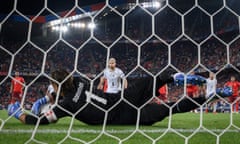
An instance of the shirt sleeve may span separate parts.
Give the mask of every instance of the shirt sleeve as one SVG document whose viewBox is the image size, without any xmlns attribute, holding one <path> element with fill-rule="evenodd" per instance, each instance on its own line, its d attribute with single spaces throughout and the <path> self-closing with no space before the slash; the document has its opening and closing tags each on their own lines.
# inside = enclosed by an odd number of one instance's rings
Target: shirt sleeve
<svg viewBox="0 0 240 144">
<path fill-rule="evenodd" d="M 106 68 L 103 72 L 103 78 L 107 78 L 106 73 L 107 73 L 107 69 Z"/>
<path fill-rule="evenodd" d="M 23 83 L 25 83 L 25 79 L 23 78 L 22 77 Z"/>
<path fill-rule="evenodd" d="M 125 75 L 121 69 L 119 69 L 119 73 L 121 78 L 124 78 L 125 76 Z"/>
</svg>

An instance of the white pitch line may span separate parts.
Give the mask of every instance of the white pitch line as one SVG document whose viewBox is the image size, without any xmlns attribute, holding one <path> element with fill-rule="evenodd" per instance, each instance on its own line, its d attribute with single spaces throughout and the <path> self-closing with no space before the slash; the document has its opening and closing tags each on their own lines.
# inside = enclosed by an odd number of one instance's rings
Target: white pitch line
<svg viewBox="0 0 240 144">
<path fill-rule="evenodd" d="M 66 133 L 69 131 L 65 130 L 49 129 L 44 129 L 40 130 L 37 130 L 37 133 L 45 133 L 43 134 L 52 133 Z M 72 130 L 71 133 L 93 133 L 91 134 L 101 133 L 102 131 L 103 130 L 98 130 L 84 129 L 81 129 L 77 130 Z M 0 133 L 31 133 L 34 131 L 32 130 L 25 130 L 21 129 L 17 130 L 6 130 L 4 129 L 0 131 Z M 106 132 L 114 134 L 119 134 L 123 133 L 123 134 L 127 133 L 131 133 L 135 131 L 135 129 L 131 129 L 133 130 L 106 130 Z M 148 133 L 161 133 L 166 131 L 167 129 L 150 130 L 148 129 L 139 129 L 143 132 Z M 178 132 L 186 133 L 190 133 L 195 132 L 196 129 L 173 129 L 176 130 Z M 224 129 L 208 129 L 211 131 L 217 133 L 221 133 Z M 238 133 L 240 132 L 240 130 L 228 130 L 225 132 Z M 202 133 L 206 133 L 208 131 L 204 130 L 198 130 L 198 132 Z M 171 130 L 169 130 L 169 132 L 174 132 Z"/>
</svg>

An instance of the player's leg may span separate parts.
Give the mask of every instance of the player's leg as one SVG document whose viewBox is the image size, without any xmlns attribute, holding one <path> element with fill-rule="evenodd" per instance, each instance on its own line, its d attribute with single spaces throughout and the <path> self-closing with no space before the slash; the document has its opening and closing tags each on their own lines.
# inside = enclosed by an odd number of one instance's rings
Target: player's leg
<svg viewBox="0 0 240 144">
<path fill-rule="evenodd" d="M 16 103 L 14 102 L 18 102 L 21 103 L 21 99 L 20 94 L 19 92 L 13 92 L 11 95 L 11 96 L 8 106 L 8 111 L 10 107 L 14 104 Z"/>
<path fill-rule="evenodd" d="M 172 113 L 182 113 L 187 112 L 193 110 L 197 108 L 201 105 L 206 101 L 205 97 L 195 97 L 197 98 L 192 98 L 192 100 L 188 99 L 187 98 L 182 100 L 176 104 L 173 108 Z"/>
<path fill-rule="evenodd" d="M 233 95 L 231 98 L 232 108 L 232 112 L 235 113 L 237 112 L 237 103 L 236 99 L 237 101 L 237 96 Z"/>
<path fill-rule="evenodd" d="M 169 107 L 173 106 L 172 109 L 172 114 L 188 112 L 199 107 L 199 105 L 201 105 L 206 101 L 205 97 L 200 97 L 196 98 L 193 98 L 193 101 L 187 98 L 183 99 L 176 104 L 174 103 L 176 102 L 167 103 L 166 105 L 162 104 L 159 105 L 155 104 L 150 104 L 145 106 L 141 111 L 140 124 L 147 125 L 151 125 L 156 122 L 163 120 L 165 118 L 170 115 L 170 111 Z"/>
<path fill-rule="evenodd" d="M 145 103 L 153 97 L 153 90 L 155 93 L 156 96 L 158 88 L 166 84 L 167 83 L 173 82 L 174 80 L 172 76 L 166 76 L 164 77 L 157 77 L 156 80 L 156 86 L 154 91 L 153 88 L 154 80 L 152 77 L 147 77 L 139 79 L 129 80 L 129 84 L 128 88 L 124 91 L 124 99 L 125 97 L 128 101 L 137 106 L 140 106 Z"/>
<path fill-rule="evenodd" d="M 8 115 L 10 116 L 14 116 L 15 118 L 19 120 L 23 123 L 28 124 L 36 124 L 39 119 L 35 116 L 30 115 L 26 114 L 23 112 L 21 106 L 20 108 L 20 104 L 17 100 L 15 103 L 11 105 L 8 109 Z M 46 117 L 44 117 L 40 119 L 40 124 L 49 124 L 48 119 L 47 121 Z"/>
<path fill-rule="evenodd" d="M 158 88 L 168 83 L 183 84 L 184 84 L 184 74 L 182 73 L 176 73 L 172 75 L 162 75 L 156 78 L 156 86 L 154 91 L 153 88 L 153 82 L 154 84 L 153 78 L 150 77 L 146 78 L 138 79 L 131 83 L 131 81 L 129 81 L 129 85 L 128 89 L 125 90 L 125 92 L 124 96 L 128 101 L 137 106 L 140 106 L 150 100 L 153 96 L 153 91 L 157 96 L 157 92 Z M 200 76 L 194 75 L 190 75 L 192 76 L 187 76 L 187 81 L 188 81 L 194 84 L 201 84 L 205 82 L 205 79 Z"/>
<path fill-rule="evenodd" d="M 239 100 L 237 96 L 236 107 L 236 113 L 239 113 Z"/>
<path fill-rule="evenodd" d="M 128 80 L 128 88 L 124 90 L 124 98 L 128 101 L 136 106 L 140 106 L 149 100 L 153 95 L 153 78 L 151 77 L 144 77 L 146 78 L 133 79 Z"/>
<path fill-rule="evenodd" d="M 21 102 L 21 93 L 19 92 L 13 92 L 11 96 L 10 103 L 11 104 L 13 104 L 18 101 L 20 104 Z"/>
<path fill-rule="evenodd" d="M 230 109 L 231 111 L 232 113 L 234 109 L 233 101 L 234 103 L 234 97 L 232 96 L 231 95 L 228 99 L 230 103 L 231 104 L 232 104 Z"/>
</svg>

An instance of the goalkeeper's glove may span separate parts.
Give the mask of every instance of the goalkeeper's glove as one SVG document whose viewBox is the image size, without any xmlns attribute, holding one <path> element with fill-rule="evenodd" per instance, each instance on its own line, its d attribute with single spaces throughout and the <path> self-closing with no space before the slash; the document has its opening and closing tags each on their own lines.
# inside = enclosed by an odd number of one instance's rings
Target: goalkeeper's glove
<svg viewBox="0 0 240 144">
<path fill-rule="evenodd" d="M 187 83 L 194 85 L 204 85 L 202 84 L 206 83 L 206 78 L 203 77 L 199 75 L 188 75 L 187 78 Z"/>
<path fill-rule="evenodd" d="M 34 103 L 31 109 L 31 112 L 36 115 L 39 115 L 40 113 L 41 106 L 48 103 L 49 102 L 49 98 L 50 97 L 46 96 L 44 97 L 43 97 L 39 99 L 35 102 Z"/>
<path fill-rule="evenodd" d="M 15 102 L 14 104 L 9 105 L 8 110 L 8 114 L 9 116 L 13 115 L 16 119 L 20 119 L 19 118 L 23 113 L 20 107 L 20 103 L 19 102 Z"/>
<path fill-rule="evenodd" d="M 225 86 L 222 88 L 218 88 L 216 89 L 216 93 L 222 97 L 227 97 L 232 96 L 233 92 L 231 87 Z"/>
</svg>

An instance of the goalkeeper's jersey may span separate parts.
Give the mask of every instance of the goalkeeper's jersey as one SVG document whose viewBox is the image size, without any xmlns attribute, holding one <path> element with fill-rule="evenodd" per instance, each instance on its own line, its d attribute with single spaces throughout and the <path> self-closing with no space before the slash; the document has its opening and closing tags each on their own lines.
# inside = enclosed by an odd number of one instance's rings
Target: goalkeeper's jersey
<svg viewBox="0 0 240 144">
<path fill-rule="evenodd" d="M 94 87 L 91 93 L 90 90 L 90 85 L 88 81 L 83 79 L 75 80 L 76 88 L 66 94 L 65 95 L 61 102 L 58 103 L 59 106 L 55 107 L 53 110 L 56 116 L 56 119 L 67 116 L 73 116 L 77 119 L 88 124 L 103 124 L 106 114 L 107 110 L 112 109 L 108 113 L 107 120 L 107 124 L 132 124 L 136 123 L 137 119 L 138 111 L 133 106 L 139 107 L 148 101 L 152 96 L 152 79 L 146 78 L 142 79 L 138 79 L 133 81 L 130 81 L 129 86 L 124 92 L 124 101 L 121 97 L 121 93 L 113 94 L 108 93 L 104 93 L 102 90 L 98 90 Z M 142 111 L 144 113 L 142 116 L 141 122 L 149 121 L 149 116 L 146 116 L 151 113 Z M 157 106 L 153 106 L 153 112 L 156 108 L 156 113 L 159 113 Z"/>
<path fill-rule="evenodd" d="M 107 94 L 102 91 L 98 90 L 98 92 L 94 87 L 92 92 L 89 92 L 90 85 L 87 81 L 81 80 L 75 84 L 78 86 L 65 94 L 63 99 L 59 101 L 57 106 L 45 113 L 43 119 L 42 117 L 39 124 L 48 124 L 52 122 L 55 122 L 59 119 L 66 116 L 70 116 L 88 124 L 104 124 L 105 119 L 107 124 L 115 124 L 119 125 L 124 124 L 135 124 L 138 122 L 139 124 L 150 125 L 165 118 L 165 117 L 169 115 L 169 107 L 175 105 L 172 109 L 172 113 L 186 112 L 194 109 L 198 107 L 198 106 L 195 102 L 201 104 L 205 102 L 205 97 L 194 98 L 194 103 L 192 100 L 186 99 L 182 99 L 177 106 L 175 103 L 157 104 L 146 104 L 153 95 L 153 80 L 146 78 L 142 78 L 130 82 L 128 88 L 124 91 L 124 95 L 118 94 Z M 156 83 L 156 87 L 160 87 L 169 82 L 173 82 L 173 78 L 167 78 L 163 79 L 157 79 Z M 39 119 L 31 115 L 26 115 L 26 124 L 36 124 Z M 89 98 L 91 102 L 88 102 L 87 96 Z M 95 95 L 90 95 L 93 93 Z"/>
<path fill-rule="evenodd" d="M 144 78 L 142 79 L 138 79 L 130 82 L 128 89 L 125 90 L 122 97 L 120 93 L 116 94 L 108 94 L 94 88 L 92 92 L 89 91 L 90 87 L 89 82 L 81 80 L 76 83 L 77 87 L 65 94 L 63 100 L 59 101 L 58 106 L 54 107 L 53 110 L 46 114 L 43 114 L 46 116 L 41 120 L 40 124 L 47 124 L 55 121 L 63 117 L 70 116 L 75 118 L 85 123 L 90 124 L 103 124 L 106 117 L 107 117 L 106 122 L 108 124 L 136 124 L 138 117 L 139 119 L 139 124 L 145 124 L 150 125 L 165 118 L 169 113 L 169 108 L 164 105 L 152 104 L 148 104 L 143 107 L 142 106 L 148 102 L 150 98 L 152 98 L 153 83 L 152 79 Z M 181 112 L 187 111 L 197 107 L 197 105 L 187 99 L 186 105 L 181 106 Z M 163 86 L 167 81 L 173 81 L 172 77 L 171 79 L 161 80 L 157 80 L 157 87 Z M 38 120 L 32 116 L 28 116 L 27 124 L 35 124 Z M 136 108 L 141 108 L 140 113 Z M 88 98 L 89 97 L 89 102 L 88 103 Z M 172 112 L 177 112 L 177 110 Z M 201 99 L 201 103 L 203 102 Z M 171 103 L 168 105 L 172 105 Z M 140 117 L 137 116 L 140 115 Z"/>
<path fill-rule="evenodd" d="M 69 116 L 77 114 L 75 119 L 85 122 L 89 124 L 98 124 L 103 122 L 105 113 L 100 109 L 105 109 L 105 110 L 115 103 L 120 97 L 120 94 L 104 94 L 102 90 L 98 90 L 94 87 L 92 92 L 88 91 L 90 90 L 90 84 L 87 80 L 83 79 L 75 79 L 75 89 L 72 89 L 74 90 L 68 92 L 58 104 L 61 108 L 58 107 L 58 106 L 53 109 L 57 119 L 61 118 L 62 117 Z"/>
</svg>

